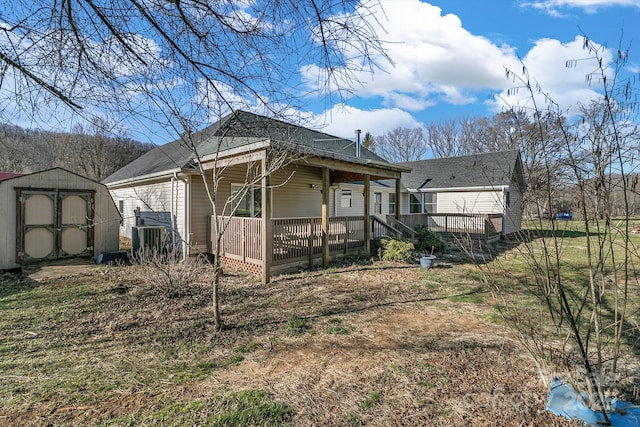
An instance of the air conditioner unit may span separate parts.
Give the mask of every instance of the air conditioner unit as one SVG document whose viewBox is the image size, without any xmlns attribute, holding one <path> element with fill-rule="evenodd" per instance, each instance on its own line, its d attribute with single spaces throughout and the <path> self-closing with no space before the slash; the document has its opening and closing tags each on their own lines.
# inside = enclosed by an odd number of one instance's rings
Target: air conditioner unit
<svg viewBox="0 0 640 427">
<path fill-rule="evenodd" d="M 166 236 L 166 228 L 163 226 L 138 226 L 132 228 L 132 255 L 135 256 L 139 250 L 148 248 L 160 251 L 163 249 Z"/>
</svg>

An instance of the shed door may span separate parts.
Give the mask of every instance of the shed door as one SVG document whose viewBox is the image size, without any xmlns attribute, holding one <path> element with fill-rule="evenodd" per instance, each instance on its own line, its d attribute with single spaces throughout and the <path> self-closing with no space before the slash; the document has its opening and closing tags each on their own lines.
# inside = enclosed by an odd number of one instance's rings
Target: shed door
<svg viewBox="0 0 640 427">
<path fill-rule="evenodd" d="M 19 203 L 21 207 L 22 225 L 19 256 L 23 262 L 79 256 L 92 255 L 92 236 L 91 227 L 93 223 L 92 193 L 71 192 L 22 191 Z"/>
</svg>

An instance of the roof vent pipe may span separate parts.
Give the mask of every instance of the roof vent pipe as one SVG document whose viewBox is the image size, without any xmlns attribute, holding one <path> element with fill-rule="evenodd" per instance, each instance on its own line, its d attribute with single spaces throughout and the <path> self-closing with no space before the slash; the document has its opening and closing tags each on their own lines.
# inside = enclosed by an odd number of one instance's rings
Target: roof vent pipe
<svg viewBox="0 0 640 427">
<path fill-rule="evenodd" d="M 358 129 L 356 130 L 355 131 L 356 136 L 355 147 L 355 156 L 359 158 L 360 156 L 361 141 L 360 139 L 361 131 L 362 130 Z"/>
</svg>

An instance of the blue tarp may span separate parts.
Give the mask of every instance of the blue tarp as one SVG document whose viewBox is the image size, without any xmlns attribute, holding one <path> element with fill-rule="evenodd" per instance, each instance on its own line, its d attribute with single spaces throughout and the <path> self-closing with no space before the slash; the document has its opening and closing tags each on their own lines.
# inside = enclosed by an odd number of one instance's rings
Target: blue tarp
<svg viewBox="0 0 640 427">
<path fill-rule="evenodd" d="M 584 393 L 578 393 L 573 386 L 558 379 L 554 379 L 550 385 L 550 389 L 547 398 L 547 402 L 546 409 L 555 414 L 571 419 L 577 419 L 582 421 L 586 425 L 595 427 L 604 425 L 604 415 L 600 412 L 594 411 L 587 407 L 582 403 L 586 396 Z M 607 414 L 611 422 L 611 426 L 618 427 L 635 427 L 640 426 L 640 408 L 638 405 L 616 399 L 610 400 L 611 409 Z"/>
</svg>

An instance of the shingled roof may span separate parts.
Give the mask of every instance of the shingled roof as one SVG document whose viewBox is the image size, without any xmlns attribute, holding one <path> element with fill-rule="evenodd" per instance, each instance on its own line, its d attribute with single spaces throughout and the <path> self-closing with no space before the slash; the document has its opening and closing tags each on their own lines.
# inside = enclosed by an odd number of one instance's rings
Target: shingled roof
<svg viewBox="0 0 640 427">
<path fill-rule="evenodd" d="M 361 146 L 360 157 L 356 157 L 355 145 L 353 141 L 263 116 L 243 111 L 237 111 L 228 115 L 201 131 L 193 134 L 193 140 L 200 156 L 204 157 L 226 150 L 241 147 L 257 141 L 268 140 L 273 144 L 277 143 L 286 144 L 288 149 L 325 157 L 362 163 L 370 162 L 393 165 Z M 131 180 L 139 177 L 159 175 L 193 168 L 193 151 L 186 146 L 182 140 L 179 139 L 155 148 L 108 177 L 102 182 L 107 184 Z"/>
<path fill-rule="evenodd" d="M 512 151 L 490 152 L 463 156 L 433 159 L 402 163 L 401 165 L 412 169 L 410 173 L 403 174 L 402 181 L 403 186 L 408 189 L 422 191 L 433 189 L 456 188 L 493 187 L 507 186 L 511 184 L 513 176 L 521 176 L 522 168 L 519 151 L 513 149 Z M 519 184 L 524 191 L 524 181 L 520 181 Z"/>
</svg>

